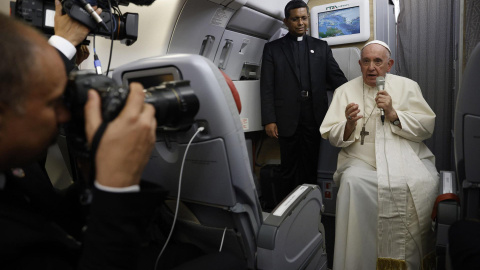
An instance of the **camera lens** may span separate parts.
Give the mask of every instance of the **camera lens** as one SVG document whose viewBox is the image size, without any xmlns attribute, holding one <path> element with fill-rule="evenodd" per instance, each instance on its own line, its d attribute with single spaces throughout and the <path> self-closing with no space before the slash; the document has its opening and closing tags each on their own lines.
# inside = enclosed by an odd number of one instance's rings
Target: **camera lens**
<svg viewBox="0 0 480 270">
<path fill-rule="evenodd" d="M 145 90 L 146 92 L 145 102 L 152 104 L 155 108 L 156 112 L 156 117 L 158 126 L 173 129 L 181 129 L 189 126 L 193 123 L 194 117 L 198 111 L 199 107 L 199 102 L 193 90 L 190 86 L 188 81 L 173 81 L 171 82 L 165 82 L 158 86 L 152 87 Z"/>
<path fill-rule="evenodd" d="M 87 93 L 89 89 L 94 89 L 100 94 L 102 105 L 102 117 L 105 122 L 113 121 L 118 115 L 124 106 L 129 92 L 128 88 L 124 88 L 117 86 L 113 80 L 105 76 L 79 71 L 70 73 L 69 80 L 65 94 L 65 103 L 70 110 L 72 115 L 71 120 L 66 130 L 73 144 L 78 145 L 73 147 L 82 150 L 86 143 L 84 125 L 84 106 L 87 100 Z M 155 115 L 158 127 L 164 131 L 175 131 L 188 129 L 194 122 L 194 118 L 199 109 L 199 101 L 190 85 L 190 81 L 172 81 L 170 82 L 164 82 L 158 86 L 152 87 L 145 90 L 145 102 L 151 104 L 155 107 Z"/>
</svg>

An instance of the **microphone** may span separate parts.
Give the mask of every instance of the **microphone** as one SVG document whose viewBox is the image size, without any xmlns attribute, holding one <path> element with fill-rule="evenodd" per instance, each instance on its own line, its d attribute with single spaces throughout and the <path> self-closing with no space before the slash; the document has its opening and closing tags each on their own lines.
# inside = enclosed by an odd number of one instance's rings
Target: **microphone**
<svg viewBox="0 0 480 270">
<path fill-rule="evenodd" d="M 385 78 L 382 76 L 380 76 L 376 78 L 376 84 L 379 91 L 383 91 L 385 86 Z M 384 109 L 382 108 L 380 108 L 381 112 L 381 117 L 382 125 L 384 124 L 385 116 Z"/>
</svg>

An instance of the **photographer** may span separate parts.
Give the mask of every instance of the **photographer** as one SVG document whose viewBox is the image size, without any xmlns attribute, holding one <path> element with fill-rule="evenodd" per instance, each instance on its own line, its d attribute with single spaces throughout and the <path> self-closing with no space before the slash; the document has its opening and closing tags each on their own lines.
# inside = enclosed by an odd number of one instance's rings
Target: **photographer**
<svg viewBox="0 0 480 270">
<path fill-rule="evenodd" d="M 0 13 L 0 50 L 6 53 L 0 67 L 0 262 L 2 269 L 136 269 L 140 249 L 148 240 L 146 227 L 155 209 L 163 198 L 164 192 L 158 188 L 146 189 L 139 186 L 141 173 L 149 157 L 154 144 L 156 123 L 153 106 L 145 103 L 141 85 L 133 83 L 126 105 L 118 117 L 109 124 L 99 144 L 96 156 L 95 188 L 88 219 L 84 228 L 82 209 L 78 203 L 79 192 L 73 187 L 64 194 L 57 193 L 37 161 L 43 157 L 57 135 L 57 126 L 68 121 L 71 116 L 63 104 L 62 99 L 67 79 L 65 70 L 57 68 L 63 64 L 58 53 L 51 47 L 40 33 Z M 89 143 L 101 122 L 100 96 L 94 91 L 89 91 L 89 97 L 85 107 L 86 133 Z"/>
</svg>

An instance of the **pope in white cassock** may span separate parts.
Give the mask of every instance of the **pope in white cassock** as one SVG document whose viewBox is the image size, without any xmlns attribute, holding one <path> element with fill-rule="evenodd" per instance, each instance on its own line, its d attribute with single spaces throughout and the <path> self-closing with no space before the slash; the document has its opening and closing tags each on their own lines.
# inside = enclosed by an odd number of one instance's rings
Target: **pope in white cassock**
<svg viewBox="0 0 480 270">
<path fill-rule="evenodd" d="M 363 47 L 359 62 L 362 72 L 362 76 L 352 80 L 336 89 L 332 102 L 320 129 L 323 138 L 329 140 L 332 145 L 342 148 L 338 156 L 337 170 L 334 175 L 334 181 L 340 189 L 337 198 L 334 259 L 333 270 L 350 269 L 426 269 L 433 256 L 434 241 L 430 217 L 434 202 L 437 195 L 439 176 L 435 166 L 435 157 L 422 141 L 431 137 L 434 130 L 435 114 L 424 99 L 417 83 L 407 78 L 388 74 L 394 62 L 390 57 L 390 49 L 384 42 L 375 40 L 368 43 Z M 384 91 L 377 88 L 377 77 L 384 77 L 385 81 Z M 383 108 L 384 123 L 381 116 Z"/>
</svg>

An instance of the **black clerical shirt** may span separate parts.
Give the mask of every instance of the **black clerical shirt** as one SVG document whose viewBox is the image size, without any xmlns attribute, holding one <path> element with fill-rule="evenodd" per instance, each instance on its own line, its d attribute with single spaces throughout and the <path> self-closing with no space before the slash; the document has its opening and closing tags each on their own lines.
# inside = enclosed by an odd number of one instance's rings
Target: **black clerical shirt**
<svg viewBox="0 0 480 270">
<path fill-rule="evenodd" d="M 310 91 L 311 87 L 310 86 L 310 77 L 308 55 L 308 45 L 306 41 L 305 36 L 299 37 L 294 36 L 289 33 L 286 36 L 290 42 L 293 54 L 297 72 L 300 76 L 300 80 L 301 88 L 299 91 L 305 90 L 306 91 Z"/>
</svg>

